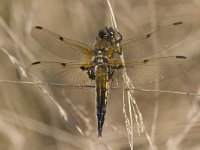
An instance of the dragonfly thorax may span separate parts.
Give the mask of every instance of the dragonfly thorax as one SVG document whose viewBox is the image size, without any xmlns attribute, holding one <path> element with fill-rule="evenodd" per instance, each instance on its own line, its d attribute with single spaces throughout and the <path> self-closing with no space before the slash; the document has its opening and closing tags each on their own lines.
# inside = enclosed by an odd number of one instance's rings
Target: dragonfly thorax
<svg viewBox="0 0 200 150">
<path fill-rule="evenodd" d="M 98 65 L 96 66 L 101 65 L 105 66 L 107 64 L 108 60 L 107 56 L 105 55 L 106 51 L 106 49 L 104 48 L 102 49 L 95 49 L 95 54 L 94 61 L 95 65 Z"/>
<path fill-rule="evenodd" d="M 108 61 L 108 57 L 106 55 L 106 49 L 104 48 L 100 49 L 99 47 L 98 49 L 94 49 L 94 58 L 91 60 L 94 62 L 94 66 L 93 66 L 86 68 L 83 66 L 80 68 L 84 71 L 85 70 L 87 70 L 87 73 L 90 79 L 95 80 L 96 76 L 96 73 L 98 69 L 102 70 L 102 69 L 105 71 L 102 71 L 108 75 L 108 79 L 110 79 L 113 75 L 115 69 L 107 65 Z"/>
</svg>

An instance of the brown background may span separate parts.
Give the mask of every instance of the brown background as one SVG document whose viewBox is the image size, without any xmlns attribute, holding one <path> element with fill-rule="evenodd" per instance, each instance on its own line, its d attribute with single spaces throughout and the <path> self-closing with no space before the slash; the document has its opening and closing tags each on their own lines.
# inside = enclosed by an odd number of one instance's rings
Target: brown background
<svg viewBox="0 0 200 150">
<path fill-rule="evenodd" d="M 0 84 L 0 150 L 10 149 L 11 150 L 35 150 L 42 149 L 55 150 L 88 149 L 86 150 L 108 149 L 121 150 L 130 149 L 128 142 L 124 116 L 122 110 L 122 90 L 115 90 L 110 93 L 109 102 L 107 110 L 107 114 L 102 139 L 97 139 L 95 100 L 95 90 L 90 90 L 70 89 L 54 87 L 48 90 L 49 91 L 46 95 L 40 87 L 27 85 Z M 92 45 L 99 29 L 110 24 L 110 19 L 108 7 L 106 1 L 98 0 L 73 0 L 75 1 L 63 0 L 58 1 L 52 0 L 44 0 L 40 1 L 32 0 L 0 0 L 0 15 L 6 23 L 5 25 L 1 19 L 0 26 L 0 42 L 1 48 L 7 51 L 19 61 L 19 64 L 13 64 L 4 52 L 0 50 L 0 80 L 19 80 L 34 81 L 31 77 L 27 78 L 23 77 L 20 71 L 20 65 L 27 67 L 32 62 L 38 60 L 51 60 L 56 58 L 47 51 L 46 51 L 33 40 L 30 35 L 31 28 L 36 25 L 43 26 L 63 36 Z M 196 150 L 200 149 L 199 134 L 200 130 L 199 119 L 200 121 L 199 101 L 198 97 L 168 94 L 159 94 L 140 92 L 135 92 L 135 98 L 143 117 L 144 124 L 153 144 L 153 149 L 164 150 Z M 187 54 L 198 59 L 200 43 L 199 28 L 200 2 L 197 0 L 139 0 L 111 0 L 117 21 L 118 27 L 124 38 L 131 37 L 147 33 L 158 26 L 160 22 L 167 20 L 192 20 L 190 23 L 194 25 L 191 30 L 191 34 L 185 39 L 165 53 L 175 53 L 180 55 Z M 179 77 L 162 82 L 157 88 L 166 90 L 192 92 L 197 93 L 199 89 L 199 68 L 195 66 L 193 70 Z M 134 128 L 134 144 L 135 150 L 142 150 L 151 149 L 145 133 L 138 137 L 137 128 Z M 55 101 L 63 107 L 69 120 L 65 121 L 61 116 L 57 107 Z M 46 77 L 37 77 L 41 80 Z M 148 88 L 156 88 L 154 85 Z M 55 102 L 51 99 L 53 95 Z M 136 127 L 135 120 L 134 127 Z"/>
</svg>

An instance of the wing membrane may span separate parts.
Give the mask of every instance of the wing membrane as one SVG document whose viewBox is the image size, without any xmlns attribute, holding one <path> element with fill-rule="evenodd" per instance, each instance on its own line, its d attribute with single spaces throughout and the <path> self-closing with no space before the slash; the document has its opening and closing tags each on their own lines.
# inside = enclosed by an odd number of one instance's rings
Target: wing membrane
<svg viewBox="0 0 200 150">
<path fill-rule="evenodd" d="M 83 43 L 78 42 L 58 35 L 47 29 L 39 26 L 37 26 L 33 28 L 31 32 L 33 38 L 45 48 L 54 54 L 58 56 L 66 59 L 76 61 L 87 60 L 91 59 L 91 58 L 93 54 L 93 50 L 87 45 Z"/>
<path fill-rule="evenodd" d="M 151 84 L 172 78 L 184 73 L 185 72 L 191 69 L 197 65 L 198 65 L 198 63 L 194 61 L 193 62 L 191 58 L 187 58 L 183 56 L 166 56 L 168 57 L 163 57 L 144 59 L 140 59 L 132 61 L 127 61 L 126 60 L 125 65 L 127 69 L 127 73 L 135 86 L 139 86 Z M 118 66 L 123 65 L 121 61 L 119 60 L 113 60 L 108 63 L 111 66 Z"/>
<path fill-rule="evenodd" d="M 39 70 L 43 73 L 46 80 L 51 83 L 51 82 L 61 84 L 66 84 L 74 86 L 94 86 L 94 84 L 92 80 L 88 77 L 87 71 L 83 71 L 80 67 L 82 66 L 87 67 L 91 67 L 89 66 L 93 65 L 93 62 L 56 62 L 42 61 L 33 62 L 30 68 L 31 71 Z"/>
<path fill-rule="evenodd" d="M 169 48 L 171 47 L 188 36 L 191 31 L 191 29 L 190 24 L 182 22 L 175 22 L 170 24 L 169 24 L 162 27 L 141 37 L 131 38 L 127 40 L 122 41 L 119 47 L 110 48 L 107 53 L 109 54 L 110 53 L 118 48 L 121 48 L 123 52 L 124 56 L 124 58 L 128 59 L 145 57 L 153 55 L 160 52 L 165 51 Z"/>
</svg>

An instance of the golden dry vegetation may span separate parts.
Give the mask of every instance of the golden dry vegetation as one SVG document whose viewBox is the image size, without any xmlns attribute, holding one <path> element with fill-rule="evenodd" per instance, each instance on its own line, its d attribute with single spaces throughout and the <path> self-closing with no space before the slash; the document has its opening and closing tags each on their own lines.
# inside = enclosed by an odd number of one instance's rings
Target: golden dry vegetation
<svg viewBox="0 0 200 150">
<path fill-rule="evenodd" d="M 127 133 L 125 125 L 125 121 L 122 109 L 122 90 L 113 90 L 110 94 L 106 119 L 103 134 L 103 138 L 99 139 L 97 135 L 96 121 L 95 90 L 70 89 L 57 87 L 51 87 L 31 85 L 15 84 L 6 84 L 0 83 L 0 150 L 79 150 L 112 150 L 123 150 L 130 149 L 127 137 Z M 46 60 L 59 59 L 43 49 L 37 42 L 32 39 L 30 32 L 33 26 L 39 25 L 47 28 L 63 36 L 92 45 L 99 29 L 110 24 L 110 15 L 106 0 L 76 0 L 72 1 L 68 0 L 57 1 L 53 0 L 0 0 L 0 80 L 27 81 L 33 82 L 36 79 L 46 79 L 39 72 L 31 73 L 31 77 L 25 77 L 22 72 L 23 68 L 27 68 L 30 63 L 37 60 Z M 191 56 L 195 61 L 195 65 L 191 65 L 191 70 L 187 73 L 183 75 L 163 82 L 155 86 L 150 86 L 147 88 L 198 93 L 200 81 L 198 62 L 198 57 L 200 54 L 200 23 L 199 19 L 200 11 L 200 2 L 197 0 L 142 0 L 138 1 L 134 0 L 111 0 L 119 30 L 125 39 L 131 37 L 145 34 L 160 26 L 163 22 L 174 21 L 185 21 L 192 25 L 187 28 L 190 33 L 187 37 L 165 52 L 166 55 L 170 54 L 185 55 Z M 200 144 L 199 140 L 200 136 L 200 108 L 199 97 L 171 94 L 163 94 L 143 92 L 135 92 L 135 99 L 142 114 L 146 131 L 150 137 L 152 143 L 151 147 L 145 133 L 138 135 L 135 120 L 134 123 L 134 150 L 145 150 L 149 149 L 158 150 L 196 150 L 200 149 Z"/>
</svg>

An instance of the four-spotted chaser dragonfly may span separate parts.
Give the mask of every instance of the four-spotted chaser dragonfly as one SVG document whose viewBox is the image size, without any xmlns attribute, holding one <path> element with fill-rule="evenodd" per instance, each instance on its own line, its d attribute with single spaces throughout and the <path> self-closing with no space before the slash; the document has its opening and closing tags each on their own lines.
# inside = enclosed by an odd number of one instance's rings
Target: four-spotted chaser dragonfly
<svg viewBox="0 0 200 150">
<path fill-rule="evenodd" d="M 103 28 L 98 32 L 98 36 L 96 38 L 96 42 L 93 47 L 91 47 L 83 43 L 60 36 L 41 26 L 37 26 L 32 29 L 32 36 L 45 48 L 54 54 L 65 59 L 67 61 L 37 61 L 32 63 L 32 66 L 38 66 L 45 72 L 54 78 L 61 78 L 65 79 L 65 84 L 76 87 L 95 87 L 96 91 L 98 130 L 98 136 L 102 137 L 102 133 L 106 110 L 108 94 L 113 76 L 117 70 L 120 70 L 126 67 L 127 73 L 130 77 L 135 85 L 144 85 L 153 83 L 176 76 L 184 71 L 184 70 L 176 66 L 182 63 L 187 58 L 184 56 L 162 56 L 146 57 L 165 50 L 179 41 L 184 38 L 187 34 L 185 30 L 183 22 L 176 22 L 164 26 L 144 36 L 137 38 L 132 38 L 127 40 L 123 40 L 121 35 L 118 31 L 111 27 L 107 27 Z M 122 50 L 126 62 L 122 62 L 119 56 L 120 55 Z M 152 51 L 154 47 L 158 51 Z M 154 46 L 152 47 L 152 42 Z"/>
</svg>

